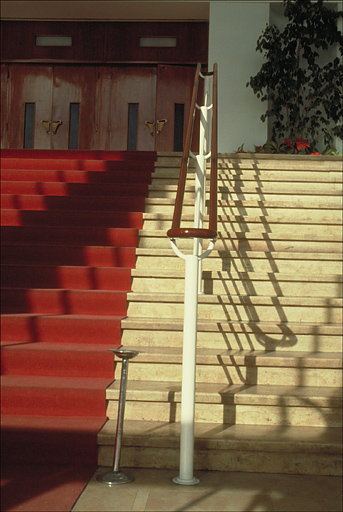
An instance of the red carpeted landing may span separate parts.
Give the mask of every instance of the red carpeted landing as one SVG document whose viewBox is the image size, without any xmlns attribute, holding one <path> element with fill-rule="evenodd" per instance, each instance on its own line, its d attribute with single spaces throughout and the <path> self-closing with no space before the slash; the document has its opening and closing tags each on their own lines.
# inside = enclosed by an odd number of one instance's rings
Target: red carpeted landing
<svg viewBox="0 0 343 512">
<path fill-rule="evenodd" d="M 142 225 L 142 214 L 157 154 L 148 152 L 56 151 L 35 150 L 3 150 L 1 154 L 2 233 L 1 242 L 2 284 L 1 407 L 2 511 L 69 511 L 97 466 L 97 433 L 106 419 L 105 389 L 114 377 L 113 357 L 109 349 L 120 345 L 120 322 L 126 315 L 126 294 L 131 288 L 131 270 L 135 265 L 135 249 L 138 244 L 138 232 Z"/>
<path fill-rule="evenodd" d="M 6 464 L 2 470 L 1 487 L 1 512 L 69 512 L 91 477 L 94 471 L 93 467 L 82 466 L 75 464 L 70 466 L 36 465 L 28 465 L 24 464 L 18 465 Z"/>
</svg>

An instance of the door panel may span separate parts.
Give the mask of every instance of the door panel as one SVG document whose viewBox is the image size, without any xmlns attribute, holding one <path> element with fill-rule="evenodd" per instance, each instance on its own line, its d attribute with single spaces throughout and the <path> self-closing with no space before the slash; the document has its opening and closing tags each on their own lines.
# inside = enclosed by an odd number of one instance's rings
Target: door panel
<svg viewBox="0 0 343 512">
<path fill-rule="evenodd" d="M 95 104 L 96 102 L 95 111 L 95 148 L 99 150 L 110 150 L 109 130 L 111 106 L 111 99 L 112 79 L 113 75 L 112 68 L 105 66 L 96 67 L 96 81 Z"/>
<path fill-rule="evenodd" d="M 95 101 L 96 79 L 96 69 L 92 66 L 88 67 L 82 66 L 54 66 L 52 110 L 52 116 L 51 120 L 55 127 L 55 133 L 52 134 L 52 149 L 91 149 L 95 147 Z"/>
<path fill-rule="evenodd" d="M 150 151 L 154 150 L 155 144 L 154 136 L 145 123 L 147 121 L 155 122 L 156 88 L 156 68 L 152 67 L 119 67 L 113 69 L 109 126 L 109 145 L 111 150 L 126 150 L 129 146 L 138 150 Z"/>
<path fill-rule="evenodd" d="M 1 118 L 1 142 L 0 147 L 3 148 L 7 147 L 7 142 L 8 120 L 8 73 L 9 73 L 8 69 L 8 65 L 1 64 L 1 91 L 0 89 L 1 97 L 1 112 L 0 110 Z"/>
<path fill-rule="evenodd" d="M 25 116 L 26 104 L 33 104 L 33 147 L 37 149 L 50 149 L 51 145 L 51 133 L 46 133 L 51 130 L 45 128 L 49 125 L 41 122 L 43 121 L 50 122 L 51 116 L 52 84 L 53 69 L 51 66 L 19 65 L 9 66 L 10 81 L 9 79 L 8 110 L 8 122 L 7 147 L 15 149 L 25 147 L 24 141 L 25 131 L 25 119 L 28 120 L 28 116 Z"/>
<path fill-rule="evenodd" d="M 185 134 L 189 112 L 189 106 L 192 95 L 195 72 L 195 68 L 190 66 L 158 65 L 156 115 L 157 120 L 167 119 L 160 133 L 156 135 L 156 151 L 182 151 L 182 144 L 180 143 Z M 180 129 L 183 125 L 183 133 L 180 135 Z"/>
</svg>

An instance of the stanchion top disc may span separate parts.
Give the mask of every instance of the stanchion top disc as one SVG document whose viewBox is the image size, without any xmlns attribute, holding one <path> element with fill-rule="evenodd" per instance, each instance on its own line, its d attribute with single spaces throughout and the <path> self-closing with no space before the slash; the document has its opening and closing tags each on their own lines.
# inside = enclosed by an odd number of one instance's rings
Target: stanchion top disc
<svg viewBox="0 0 343 512">
<path fill-rule="evenodd" d="M 122 348 L 117 348 L 119 349 L 108 349 L 111 351 L 117 356 L 124 359 L 131 359 L 137 356 L 140 352 L 135 350 L 131 350 Z"/>
</svg>

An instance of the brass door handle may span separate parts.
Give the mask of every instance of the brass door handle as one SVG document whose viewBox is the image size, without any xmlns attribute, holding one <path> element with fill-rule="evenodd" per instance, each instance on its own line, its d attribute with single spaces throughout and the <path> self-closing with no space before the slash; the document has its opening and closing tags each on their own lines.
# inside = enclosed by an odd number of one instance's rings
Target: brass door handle
<svg viewBox="0 0 343 512">
<path fill-rule="evenodd" d="M 157 129 L 156 133 L 158 134 L 161 133 L 162 130 L 164 126 L 167 122 L 167 119 L 159 119 L 161 120 L 157 120 Z"/>
<path fill-rule="evenodd" d="M 53 124 L 53 128 L 52 132 L 54 136 L 55 135 L 59 126 L 62 124 L 62 121 L 59 119 L 55 120 L 54 120 L 52 124 Z"/>
<path fill-rule="evenodd" d="M 152 121 L 145 120 L 145 124 L 149 129 L 152 136 L 154 135 L 154 124 L 156 124 Z"/>
<path fill-rule="evenodd" d="M 43 125 L 48 135 L 49 133 L 50 135 L 50 121 L 46 120 L 43 120 L 42 118 L 41 122 Z"/>
</svg>

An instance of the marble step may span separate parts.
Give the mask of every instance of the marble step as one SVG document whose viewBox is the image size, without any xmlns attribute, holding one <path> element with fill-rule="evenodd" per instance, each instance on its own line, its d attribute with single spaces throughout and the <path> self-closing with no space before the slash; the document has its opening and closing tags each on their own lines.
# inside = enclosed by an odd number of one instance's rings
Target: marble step
<svg viewBox="0 0 343 512">
<path fill-rule="evenodd" d="M 334 388 L 279 386 L 239 385 L 197 382 L 195 397 L 195 421 L 207 423 L 227 423 L 247 425 L 278 425 L 334 427 L 340 427 L 342 423 L 341 409 L 342 403 L 342 394 L 341 390 Z M 126 396 L 125 418 L 129 420 L 176 422 L 181 420 L 181 383 L 172 381 L 136 381 L 129 379 Z M 106 389 L 107 409 L 107 417 L 114 420 L 117 415 L 120 390 L 120 380 L 116 380 Z"/>
<path fill-rule="evenodd" d="M 227 384 L 275 385 L 341 387 L 342 381 L 342 357 L 340 353 L 326 353 L 308 354 L 304 352 L 262 352 L 222 350 L 203 348 L 198 348 L 197 353 L 196 382 L 207 382 Z M 142 351 L 137 357 L 130 362 L 130 379 L 141 381 L 181 381 L 182 367 L 182 349 L 166 347 L 145 347 L 141 345 L 133 348 Z"/>
<path fill-rule="evenodd" d="M 214 249 L 209 257 L 205 258 L 202 263 L 203 270 L 217 270 L 239 272 L 267 272 L 279 275 L 282 273 L 288 274 L 292 273 L 303 274 L 340 274 L 342 270 L 342 255 L 335 253 L 331 254 L 327 253 L 291 253 L 273 252 L 267 253 L 251 251 L 248 256 L 237 251 L 219 251 Z M 168 249 L 138 248 L 136 251 L 136 269 L 166 269 L 184 271 L 185 265 L 183 259 L 177 257 L 172 248 Z"/>
<path fill-rule="evenodd" d="M 256 168 L 276 170 L 274 169 L 286 170 L 293 169 L 297 172 L 303 170 L 321 170 L 325 171 L 336 170 L 341 170 L 342 166 L 342 156 L 307 155 L 258 154 L 244 153 L 218 153 L 218 167 L 232 168 L 237 169 L 249 169 L 256 170 Z M 155 163 L 155 167 L 180 167 L 182 157 L 182 153 L 164 153 L 157 153 L 157 159 Z M 191 158 L 190 163 L 191 168 L 195 166 L 195 160 Z"/>
<path fill-rule="evenodd" d="M 269 296 L 277 298 L 282 296 L 297 297 L 315 297 L 342 298 L 342 277 L 336 274 L 290 274 L 267 272 L 250 272 L 203 270 L 202 274 L 203 278 L 202 290 L 204 294 L 229 295 Z M 131 269 L 132 283 L 132 291 L 137 292 L 184 293 L 185 270 L 179 270 L 139 269 Z"/>
<path fill-rule="evenodd" d="M 237 169 L 273 169 L 288 170 L 293 169 L 297 172 L 303 170 L 328 170 L 340 170 L 342 167 L 342 156 L 337 156 L 329 157 L 321 155 L 286 155 L 256 154 L 218 153 L 218 167 L 225 166 L 226 168 L 230 167 Z"/>
<path fill-rule="evenodd" d="M 341 183 L 343 182 L 341 169 L 313 169 L 307 168 L 298 170 L 296 169 L 266 169 L 262 167 L 258 170 L 250 167 L 235 168 L 232 164 L 219 163 L 217 176 L 219 183 L 227 182 L 232 183 L 243 180 L 244 182 L 251 181 L 258 183 L 271 182 L 316 183 L 325 182 Z M 170 180 L 168 184 L 177 184 L 179 179 L 180 171 L 179 167 L 156 167 L 152 175 L 152 184 L 155 180 Z M 191 182 L 196 177 L 195 166 L 188 169 L 187 177 L 187 181 Z M 209 179 L 211 169 L 207 168 L 206 175 L 207 179 Z"/>
<path fill-rule="evenodd" d="M 282 352 L 293 351 L 307 351 L 315 353 L 326 352 L 342 352 L 342 326 L 335 324 L 302 323 L 262 322 L 227 322 L 198 320 L 197 346 L 202 349 L 210 347 L 217 350 L 265 350 Z M 122 335 L 121 340 L 123 345 L 140 345 L 150 347 L 159 347 L 163 346 L 178 348 L 182 347 L 183 341 L 183 323 L 182 319 L 138 318 L 126 318 L 121 321 Z"/>
<path fill-rule="evenodd" d="M 340 429 L 327 427 L 306 427 L 286 426 L 282 427 L 253 425 L 234 425 L 227 423 L 200 423 L 195 423 L 194 468 L 208 470 L 295 474 L 334 475 L 338 476 L 342 475 L 342 466 L 341 453 L 342 445 Z M 121 459 L 122 467 L 142 467 L 179 469 L 180 422 L 145 421 L 127 420 L 124 425 Z M 116 424 L 116 420 L 108 420 L 98 434 L 98 465 L 103 466 L 112 466 Z"/>
<path fill-rule="evenodd" d="M 318 234 L 339 237 L 342 232 L 342 223 L 334 222 L 332 224 L 321 221 L 316 223 L 310 219 L 301 223 L 298 219 L 290 220 L 283 219 L 282 217 L 271 219 L 264 217 L 259 217 L 248 219 L 236 220 L 225 215 L 218 215 L 217 222 L 219 232 L 224 233 L 226 237 L 243 232 L 256 233 L 281 234 L 289 232 L 293 230 L 298 234 L 318 236 Z M 165 230 L 166 233 L 172 226 L 172 216 L 165 216 L 150 214 L 146 214 L 143 223 L 143 229 L 148 231 L 155 230 Z M 194 217 L 191 215 L 185 215 L 182 219 L 180 227 L 190 227 L 194 226 Z M 208 217 L 206 216 L 204 220 L 204 227 L 208 226 Z"/>
<path fill-rule="evenodd" d="M 311 225 L 315 229 L 322 225 L 343 225 L 342 210 L 320 210 L 316 209 L 302 210 L 295 212 L 291 210 L 279 209 L 274 209 L 267 213 L 262 207 L 256 208 L 254 212 L 250 211 L 243 214 L 236 214 L 230 210 L 225 213 L 218 213 L 218 223 L 221 225 L 230 225 L 231 229 L 235 226 L 238 231 L 242 231 L 242 225 L 246 226 L 246 231 L 257 224 L 263 226 L 277 224 L 284 229 L 286 225 Z M 150 223 L 162 222 L 166 225 L 168 230 L 172 221 L 173 213 L 167 213 L 149 212 L 143 214 L 144 227 Z M 195 218 L 191 213 L 182 215 L 181 223 L 184 222 L 190 223 Z M 204 223 L 207 223 L 209 219 L 208 215 L 204 215 Z"/>
<path fill-rule="evenodd" d="M 330 210 L 336 210 L 341 218 L 341 207 L 342 209 L 341 198 L 334 196 L 327 196 L 317 197 L 315 203 L 312 199 L 305 196 L 290 196 L 281 200 L 275 197 L 273 200 L 245 199 L 218 199 L 218 215 L 237 215 L 241 216 L 250 215 L 260 215 L 265 216 L 275 211 L 280 215 L 284 213 L 293 212 L 294 216 L 315 212 L 319 213 L 322 209 L 325 210 L 325 214 L 331 215 Z M 169 214 L 174 212 L 175 197 L 171 198 L 159 197 L 148 197 L 145 201 L 145 213 L 152 213 Z M 194 210 L 194 200 L 189 199 L 185 199 L 183 205 L 183 214 L 192 214 Z M 208 198 L 206 204 L 208 208 Z"/>
<path fill-rule="evenodd" d="M 218 238 L 215 245 L 217 250 L 226 251 L 236 250 L 243 251 L 261 251 L 265 252 L 274 251 L 279 252 L 283 251 L 287 252 L 303 252 L 342 253 L 342 233 L 336 236 L 324 233 L 312 234 L 299 234 L 291 231 L 278 233 L 258 232 L 246 232 L 242 231 L 229 233 L 225 230 L 221 231 L 218 229 Z M 159 248 L 163 249 L 170 248 L 170 241 L 166 234 L 167 230 L 148 230 L 144 229 L 139 231 L 139 247 L 144 248 Z M 189 239 L 183 239 L 178 241 L 178 247 L 183 250 L 191 250 L 193 246 L 193 240 Z"/>
<path fill-rule="evenodd" d="M 266 182 L 262 186 L 253 182 L 245 182 L 235 182 L 232 186 L 227 182 L 223 184 L 218 183 L 218 188 L 217 190 L 219 199 L 248 199 L 271 200 L 277 197 L 282 200 L 292 195 L 304 196 L 314 201 L 316 197 L 327 196 L 341 196 L 342 192 L 342 184 L 336 182 L 332 183 L 312 183 L 310 187 L 303 183 L 299 183 L 289 182 L 290 183 Z M 149 197 L 175 197 L 177 190 L 177 184 L 172 185 L 156 182 L 153 184 L 149 185 Z M 184 198 L 189 199 L 194 197 L 195 190 L 193 185 L 186 185 Z M 209 186 L 206 186 L 206 192 L 209 193 Z"/>
<path fill-rule="evenodd" d="M 211 295 L 201 294 L 198 299 L 198 318 L 225 321 L 272 321 L 276 322 L 280 320 L 295 322 L 337 323 L 342 323 L 342 310 L 343 300 L 334 298 L 292 297 L 282 297 L 227 295 Z M 147 318 L 184 318 L 184 295 L 175 293 L 163 293 L 157 294 L 153 292 L 149 293 L 130 292 L 127 296 L 128 308 L 128 316 Z"/>
</svg>

